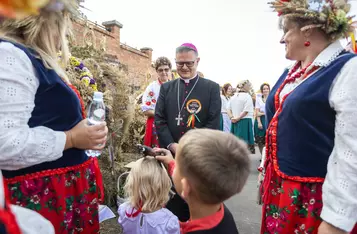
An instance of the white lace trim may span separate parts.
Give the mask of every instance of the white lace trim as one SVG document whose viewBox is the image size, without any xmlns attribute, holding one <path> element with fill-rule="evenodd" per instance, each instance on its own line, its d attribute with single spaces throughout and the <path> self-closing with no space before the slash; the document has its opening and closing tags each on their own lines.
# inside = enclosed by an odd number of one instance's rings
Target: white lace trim
<svg viewBox="0 0 357 234">
<path fill-rule="evenodd" d="M 314 66 L 326 67 L 330 65 L 339 55 L 344 49 L 338 40 L 327 47 L 326 49 L 322 51 L 314 61 L 312 64 Z"/>
</svg>

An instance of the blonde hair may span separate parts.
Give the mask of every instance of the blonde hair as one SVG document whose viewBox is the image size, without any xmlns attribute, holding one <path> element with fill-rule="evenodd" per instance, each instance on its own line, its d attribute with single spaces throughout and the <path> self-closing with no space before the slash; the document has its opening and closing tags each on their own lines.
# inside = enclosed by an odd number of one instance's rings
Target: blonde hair
<svg viewBox="0 0 357 234">
<path fill-rule="evenodd" d="M 203 202 L 207 204 L 216 204 L 221 203 L 242 190 L 246 182 L 250 172 L 250 165 L 249 152 L 245 143 L 233 135 L 216 130 L 202 129 L 196 129 L 188 132 L 180 139 L 178 152 L 179 154 L 177 161 L 181 175 L 187 178 L 191 184 L 195 195 Z"/>
<path fill-rule="evenodd" d="M 155 158 L 151 157 L 146 157 L 139 160 L 138 161 L 131 170 L 127 178 L 126 183 L 124 187 L 125 193 L 132 207 L 138 208 L 141 206 L 142 210 L 148 212 L 152 212 L 158 209 L 163 207 L 168 202 L 169 198 L 169 192 L 172 185 L 171 181 L 164 167 L 160 166 Z"/>
<path fill-rule="evenodd" d="M 3 21 L 0 25 L 0 38 L 19 44 L 32 49 L 36 52 L 35 56 L 39 57 L 43 62 L 46 68 L 54 70 L 59 76 L 68 81 L 68 79 L 64 70 L 59 63 L 58 54 L 60 49 L 62 53 L 61 58 L 62 65 L 65 66 L 69 58 L 69 53 L 68 42 L 66 37 L 69 32 L 70 18 L 70 13 L 65 11 L 63 12 L 51 12 L 43 11 L 39 16 L 30 16 L 26 18 L 13 20 L 9 19 Z"/>
</svg>

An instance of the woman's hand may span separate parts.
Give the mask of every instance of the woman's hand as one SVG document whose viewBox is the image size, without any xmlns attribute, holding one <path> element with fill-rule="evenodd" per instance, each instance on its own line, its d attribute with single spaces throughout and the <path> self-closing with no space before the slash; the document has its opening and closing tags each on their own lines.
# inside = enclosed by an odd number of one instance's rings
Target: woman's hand
<svg viewBox="0 0 357 234">
<path fill-rule="evenodd" d="M 236 118 L 232 118 L 231 121 L 232 123 L 236 123 L 240 121 L 240 118 L 238 117 Z"/>
<path fill-rule="evenodd" d="M 258 123 L 258 127 L 259 129 L 263 129 L 263 127 L 262 123 Z"/>
<path fill-rule="evenodd" d="M 265 114 L 259 111 L 258 110 L 256 116 L 259 117 L 263 116 Z"/>
<path fill-rule="evenodd" d="M 320 224 L 320 225 L 318 229 L 318 234 L 347 234 L 349 233 L 344 231 L 340 229 L 339 229 L 324 221 Z"/>
<path fill-rule="evenodd" d="M 263 176 L 261 172 L 259 172 L 258 179 L 258 184 L 262 183 L 263 179 Z"/>
<path fill-rule="evenodd" d="M 89 120 L 85 119 L 80 122 L 74 127 L 66 133 L 67 138 L 66 147 L 65 149 L 74 148 L 82 149 L 86 150 L 90 149 L 91 150 L 102 150 L 105 146 L 107 138 L 108 129 L 105 122 L 101 123 L 101 124 L 89 126 L 87 121 Z"/>
</svg>

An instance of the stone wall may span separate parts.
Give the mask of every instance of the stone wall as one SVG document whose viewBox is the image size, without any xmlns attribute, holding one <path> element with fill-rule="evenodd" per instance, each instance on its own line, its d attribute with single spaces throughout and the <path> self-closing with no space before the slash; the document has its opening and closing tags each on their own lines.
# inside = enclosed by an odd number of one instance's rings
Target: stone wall
<svg viewBox="0 0 357 234">
<path fill-rule="evenodd" d="M 78 19 L 73 22 L 73 45 L 93 45 L 97 50 L 102 50 L 110 62 L 121 65 L 128 74 L 131 81 L 129 84 L 133 89 L 137 90 L 155 78 L 155 70 L 152 65 L 152 48 L 143 48 L 139 50 L 127 45 L 120 43 L 120 36 L 123 25 L 114 20 L 105 22 L 101 25 L 95 23 L 84 19 Z"/>
</svg>

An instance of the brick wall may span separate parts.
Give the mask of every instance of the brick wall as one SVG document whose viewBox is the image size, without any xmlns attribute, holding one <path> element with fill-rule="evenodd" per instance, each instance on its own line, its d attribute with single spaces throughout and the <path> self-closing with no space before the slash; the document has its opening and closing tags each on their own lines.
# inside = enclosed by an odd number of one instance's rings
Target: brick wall
<svg viewBox="0 0 357 234">
<path fill-rule="evenodd" d="M 103 26 L 86 20 L 77 20 L 73 22 L 74 45 L 79 45 L 92 44 L 96 49 L 103 50 L 112 63 L 121 63 L 127 69 L 128 75 L 131 81 L 131 86 L 136 89 L 138 89 L 147 82 L 147 79 L 151 80 L 155 78 L 155 70 L 152 66 L 152 49 L 148 48 L 143 48 L 139 50 L 124 44 L 120 43 L 120 35 L 123 25 L 116 21 L 103 22 Z"/>
</svg>

